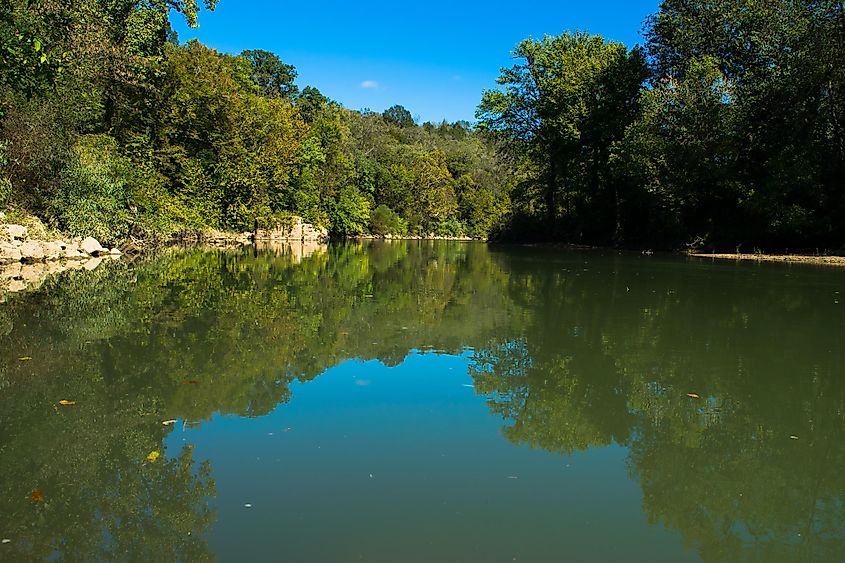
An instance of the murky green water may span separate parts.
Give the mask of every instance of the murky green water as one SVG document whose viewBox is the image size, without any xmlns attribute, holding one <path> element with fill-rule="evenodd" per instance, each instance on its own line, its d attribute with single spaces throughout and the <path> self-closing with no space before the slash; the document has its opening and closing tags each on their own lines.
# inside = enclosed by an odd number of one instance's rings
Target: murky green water
<svg viewBox="0 0 845 563">
<path fill-rule="evenodd" d="M 504 561 L 843 561 L 845 550 L 845 270 L 777 265 L 689 262 L 684 259 L 489 247 L 481 244 L 411 242 L 337 245 L 311 253 L 189 250 L 55 276 L 39 290 L 14 296 L 0 307 L 0 551 L 0 560 L 141 561 Z"/>
</svg>

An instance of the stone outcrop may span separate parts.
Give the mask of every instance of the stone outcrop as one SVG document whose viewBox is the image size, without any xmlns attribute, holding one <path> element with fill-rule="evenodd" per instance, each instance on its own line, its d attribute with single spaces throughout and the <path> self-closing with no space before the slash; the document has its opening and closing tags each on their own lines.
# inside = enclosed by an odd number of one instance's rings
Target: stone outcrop
<svg viewBox="0 0 845 563">
<path fill-rule="evenodd" d="M 288 224 L 284 224 L 271 228 L 256 228 L 254 235 L 255 241 L 279 241 L 324 242 L 328 240 L 328 231 L 324 228 L 319 228 L 305 222 L 299 217 L 293 217 Z"/>
</svg>

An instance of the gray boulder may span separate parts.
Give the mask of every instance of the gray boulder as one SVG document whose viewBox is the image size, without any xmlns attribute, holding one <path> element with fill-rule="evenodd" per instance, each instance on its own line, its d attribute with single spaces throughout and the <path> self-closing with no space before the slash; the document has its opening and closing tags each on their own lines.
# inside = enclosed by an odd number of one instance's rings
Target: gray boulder
<svg viewBox="0 0 845 563">
<path fill-rule="evenodd" d="M 11 239 L 25 239 L 28 234 L 28 228 L 24 226 L 20 225 L 12 224 L 8 224 L 1 227 L 5 234 Z"/>
<path fill-rule="evenodd" d="M 89 255 L 86 253 L 79 250 L 78 246 L 74 245 L 69 245 L 64 249 L 64 254 L 65 258 L 71 260 L 75 260 L 88 259 Z"/>
<path fill-rule="evenodd" d="M 43 242 L 42 245 L 44 256 L 46 260 L 59 260 L 64 254 L 61 246 L 56 242 Z"/>
<path fill-rule="evenodd" d="M 45 260 L 45 254 L 43 244 L 37 241 L 24 241 L 19 248 L 22 260 L 28 262 L 37 262 Z"/>
<path fill-rule="evenodd" d="M 81 241 L 80 245 L 80 249 L 90 255 L 95 256 L 102 254 L 107 253 L 107 252 L 101 245 L 97 240 L 92 237 L 87 237 Z"/>
<path fill-rule="evenodd" d="M 0 263 L 16 262 L 20 262 L 22 258 L 22 254 L 20 250 L 17 246 L 8 243 L 0 242 Z"/>
</svg>

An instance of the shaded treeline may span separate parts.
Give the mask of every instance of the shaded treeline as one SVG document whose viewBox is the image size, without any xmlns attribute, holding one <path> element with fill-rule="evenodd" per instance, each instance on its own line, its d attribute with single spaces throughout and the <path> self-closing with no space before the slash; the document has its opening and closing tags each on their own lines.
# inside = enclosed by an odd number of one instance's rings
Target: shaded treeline
<svg viewBox="0 0 845 563">
<path fill-rule="evenodd" d="M 838 249 L 845 243 L 845 76 L 845 10 L 841 1 L 743 0 L 666 0 L 645 25 L 646 46 L 632 49 L 582 32 L 521 42 L 516 51 L 517 64 L 501 72 L 500 89 L 485 92 L 478 114 L 482 127 L 498 132 L 511 145 L 511 153 L 521 158 L 528 177 L 516 190 L 507 236 L 518 238 L 545 238 L 619 245 L 704 246 L 783 249 L 819 247 Z"/>
</svg>

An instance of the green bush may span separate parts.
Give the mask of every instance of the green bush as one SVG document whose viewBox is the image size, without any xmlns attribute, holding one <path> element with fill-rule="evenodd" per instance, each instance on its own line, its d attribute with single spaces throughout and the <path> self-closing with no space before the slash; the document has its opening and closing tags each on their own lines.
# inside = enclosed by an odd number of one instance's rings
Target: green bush
<svg viewBox="0 0 845 563">
<path fill-rule="evenodd" d="M 128 236 L 131 221 L 130 204 L 131 185 L 134 179 L 131 162 L 117 154 L 115 140 L 105 135 L 90 135 L 81 137 L 73 149 L 73 153 L 68 165 L 61 174 L 60 189 L 50 204 L 50 210 L 62 230 L 77 236 L 93 236 L 106 245 L 114 243 Z"/>
<path fill-rule="evenodd" d="M 433 225 L 432 230 L 433 234 L 440 236 L 448 236 L 453 237 L 464 236 L 467 232 L 466 225 L 461 221 L 454 218 L 439 221 Z"/>
<path fill-rule="evenodd" d="M 345 186 L 341 191 L 337 199 L 330 202 L 329 215 L 331 226 L 330 230 L 332 234 L 342 236 L 360 234 L 366 232 L 370 219 L 370 200 L 361 194 L 356 186 Z"/>
<path fill-rule="evenodd" d="M 379 235 L 385 235 L 389 234 L 396 235 L 405 235 L 408 231 L 408 223 L 387 206 L 382 204 L 376 207 L 373 211 L 370 218 L 370 225 L 371 233 Z"/>
</svg>

